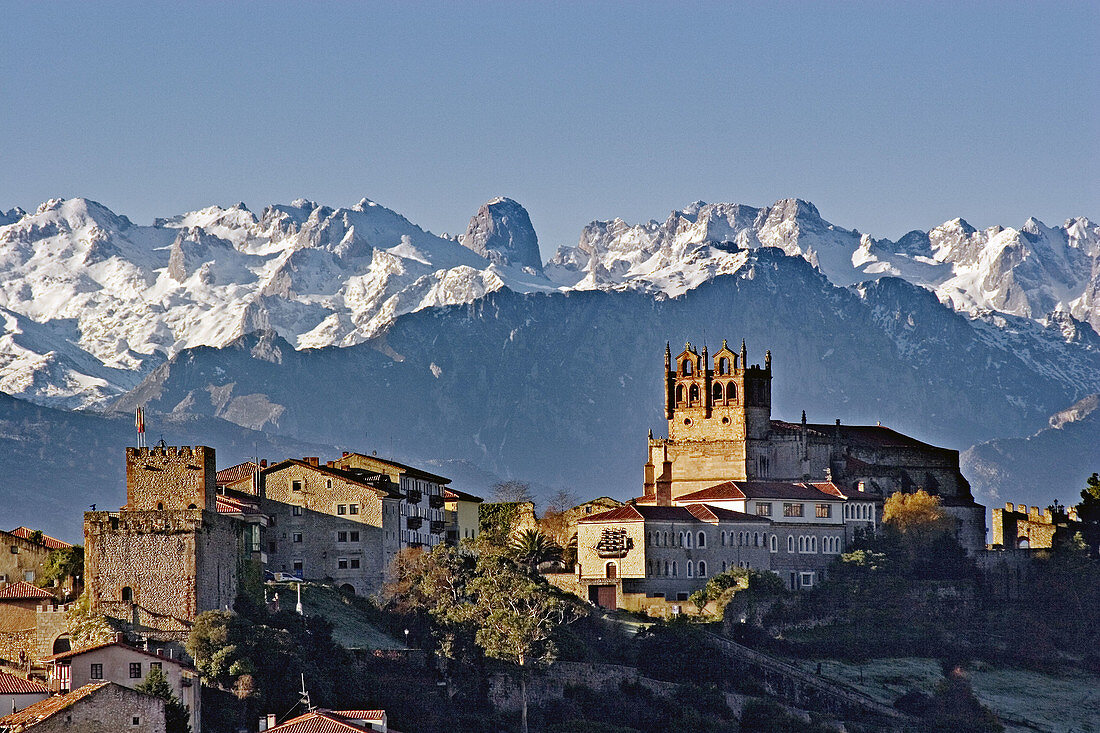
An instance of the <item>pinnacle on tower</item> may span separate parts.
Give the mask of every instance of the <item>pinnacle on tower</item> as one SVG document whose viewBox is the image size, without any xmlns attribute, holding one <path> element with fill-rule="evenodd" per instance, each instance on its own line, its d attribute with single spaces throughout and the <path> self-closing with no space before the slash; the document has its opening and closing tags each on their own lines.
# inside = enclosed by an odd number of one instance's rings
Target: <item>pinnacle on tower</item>
<svg viewBox="0 0 1100 733">
<path fill-rule="evenodd" d="M 747 369 L 748 365 L 747 358 L 747 349 L 745 339 L 743 338 L 742 342 L 740 355 L 741 367 Z"/>
</svg>

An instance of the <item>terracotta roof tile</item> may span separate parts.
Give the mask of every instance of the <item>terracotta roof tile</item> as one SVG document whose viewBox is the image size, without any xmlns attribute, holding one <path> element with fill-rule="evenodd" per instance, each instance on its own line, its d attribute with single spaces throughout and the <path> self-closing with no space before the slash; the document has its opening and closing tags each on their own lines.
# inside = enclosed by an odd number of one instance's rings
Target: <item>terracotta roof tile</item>
<svg viewBox="0 0 1100 733">
<path fill-rule="evenodd" d="M 0 589 L 0 599 L 47 599 L 56 600 L 55 596 L 47 591 L 24 581 L 17 581 L 6 586 Z"/>
<path fill-rule="evenodd" d="M 217 471 L 216 476 L 216 484 L 220 486 L 225 484 L 232 483 L 251 477 L 259 466 L 251 460 L 246 462 Z"/>
<path fill-rule="evenodd" d="M 841 500 L 844 495 L 832 484 L 810 484 L 802 482 L 762 481 L 730 481 L 677 497 L 674 501 L 688 503 L 742 499 Z M 816 488 L 817 486 L 829 486 L 833 489 Z"/>
<path fill-rule="evenodd" d="M 41 544 L 50 549 L 60 549 L 69 548 L 74 545 L 63 541 L 43 534 Z M 27 540 L 32 540 L 33 531 L 26 527 L 22 526 L 15 528 L 9 533 Z"/>
<path fill-rule="evenodd" d="M 44 685 L 35 681 L 22 678 L 0 670 L 0 694 L 8 695 L 17 694 L 49 693 L 49 689 Z"/>
<path fill-rule="evenodd" d="M 368 723 L 359 724 L 356 720 L 371 720 L 369 719 L 354 719 L 345 717 L 339 713 L 332 711 L 319 710 L 310 712 L 287 721 L 280 725 L 269 729 L 270 733 L 360 733 L 371 730 Z"/>
<path fill-rule="evenodd" d="M 482 498 L 471 494 L 454 489 L 444 487 L 444 495 L 445 499 L 480 503 L 484 501 Z"/>
<path fill-rule="evenodd" d="M 48 698 L 35 703 L 17 712 L 0 719 L 0 728 L 8 728 L 20 730 L 31 727 L 56 714 L 70 707 L 81 700 L 97 692 L 104 687 L 115 683 L 107 682 L 101 682 L 86 685 L 64 695 Z"/>
<path fill-rule="evenodd" d="M 117 641 L 110 641 L 45 657 L 40 661 L 60 661 L 77 657 L 89 652 L 96 651 L 107 647 L 116 646 L 120 647 L 128 652 L 141 654 L 153 658 L 158 661 L 166 662 L 177 665 L 184 669 L 193 670 L 191 666 L 179 660 L 163 656 Z"/>
<path fill-rule="evenodd" d="M 767 523 L 771 520 L 760 517 L 700 503 L 683 506 L 627 505 L 609 511 L 584 517 L 578 523 L 622 522 L 637 521 L 680 521 L 684 522 L 701 521 L 712 523 L 720 521 L 749 521 Z"/>
</svg>

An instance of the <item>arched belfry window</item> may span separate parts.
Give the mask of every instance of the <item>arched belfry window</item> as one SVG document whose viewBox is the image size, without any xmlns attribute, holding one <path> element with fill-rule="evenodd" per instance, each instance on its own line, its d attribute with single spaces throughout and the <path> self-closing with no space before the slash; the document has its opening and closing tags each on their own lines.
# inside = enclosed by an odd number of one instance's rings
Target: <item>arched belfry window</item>
<svg viewBox="0 0 1100 733">
<path fill-rule="evenodd" d="M 723 398 L 723 389 L 721 383 L 715 383 L 712 388 L 712 398 L 715 403 L 720 402 Z"/>
<path fill-rule="evenodd" d="M 737 397 L 737 389 L 735 383 L 729 382 L 726 386 L 726 400 L 735 400 Z"/>
<path fill-rule="evenodd" d="M 699 393 L 699 388 L 697 384 L 692 384 L 689 390 L 689 402 L 694 403 L 698 401 L 700 396 Z"/>
<path fill-rule="evenodd" d="M 719 361 L 718 367 L 718 371 L 720 375 L 724 375 L 729 374 L 729 361 L 727 357 L 722 357 Z"/>
<path fill-rule="evenodd" d="M 676 402 L 681 403 L 684 401 L 684 394 L 683 385 L 677 385 L 676 390 Z"/>
<path fill-rule="evenodd" d="M 690 359 L 685 359 L 682 365 L 682 375 L 686 376 L 690 376 L 693 372 L 693 367 L 692 363 Z"/>
</svg>

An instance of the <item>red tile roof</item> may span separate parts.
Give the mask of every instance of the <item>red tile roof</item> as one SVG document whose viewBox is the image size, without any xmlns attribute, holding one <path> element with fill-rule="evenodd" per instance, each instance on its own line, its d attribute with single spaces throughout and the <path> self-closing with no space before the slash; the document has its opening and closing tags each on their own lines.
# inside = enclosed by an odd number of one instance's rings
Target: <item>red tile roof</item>
<svg viewBox="0 0 1100 733">
<path fill-rule="evenodd" d="M 398 484 L 394 483 L 388 484 L 393 488 L 389 491 L 380 488 L 370 481 L 369 476 L 374 475 L 369 472 L 358 470 L 350 470 L 337 468 L 324 465 L 314 465 L 306 461 L 298 459 L 288 459 L 269 466 L 261 471 L 262 476 L 277 472 L 290 465 L 295 465 L 308 468 L 329 476 L 337 477 L 373 491 L 381 497 L 404 498 L 398 490 Z"/>
<path fill-rule="evenodd" d="M 101 682 L 86 685 L 64 695 L 44 699 L 6 717 L 0 718 L 0 729 L 23 730 L 29 728 L 66 709 L 95 693 L 107 685 L 115 684 L 111 682 Z"/>
<path fill-rule="evenodd" d="M 351 710 L 329 711 L 336 715 L 354 720 L 382 721 L 385 716 L 385 711 L 381 709 L 373 710 Z"/>
<path fill-rule="evenodd" d="M 49 689 L 44 685 L 35 681 L 22 678 L 0 670 L 0 694 L 9 695 L 43 693 L 48 693 Z"/>
<path fill-rule="evenodd" d="M 269 729 L 270 733 L 360 733 L 371 730 L 368 723 L 361 721 L 371 721 L 380 722 L 385 711 L 338 711 L 316 710 L 289 720 L 278 726 Z M 378 713 L 377 717 L 359 717 L 358 713 Z"/>
<path fill-rule="evenodd" d="M 50 549 L 62 549 L 72 547 L 73 545 L 58 539 L 43 534 L 40 544 Z M 12 529 L 10 533 L 21 538 L 28 540 L 32 540 L 32 536 L 35 531 L 23 526 Z"/>
<path fill-rule="evenodd" d="M 459 490 L 445 487 L 444 490 L 444 495 L 445 499 L 455 501 L 463 501 L 481 503 L 484 501 L 482 498 Z"/>
<path fill-rule="evenodd" d="M 160 661 L 177 665 L 184 669 L 193 670 L 191 666 L 178 659 L 166 657 L 117 641 L 110 641 L 58 654 L 43 658 L 41 661 L 61 661 L 74 658 L 87 653 L 113 646 L 117 646 L 129 652 L 141 654 Z"/>
<path fill-rule="evenodd" d="M 0 589 L 0 599 L 47 599 L 56 600 L 55 596 L 47 591 L 24 581 L 17 581 L 6 586 Z"/>
<path fill-rule="evenodd" d="M 243 479 L 252 477 L 258 467 L 256 463 L 252 461 L 246 461 L 246 462 L 217 471 L 216 476 L 216 484 L 220 486 L 225 484 L 234 483 Z"/>
<path fill-rule="evenodd" d="M 247 502 L 219 494 L 216 498 L 216 509 L 219 513 L 226 514 L 261 514 L 260 510 L 251 504 Z"/>
<path fill-rule="evenodd" d="M 802 482 L 759 481 L 730 481 L 683 495 L 673 500 L 677 502 L 698 502 L 745 499 L 841 500 L 845 497 L 834 484 L 828 483 L 809 484 Z"/>
<path fill-rule="evenodd" d="M 678 521 L 682 522 L 701 521 L 710 523 L 730 521 L 749 521 L 763 523 L 770 523 L 767 518 L 751 515 L 722 508 L 697 503 L 684 506 L 625 505 L 605 512 L 584 517 L 578 523 L 626 522 L 635 521 Z"/>
</svg>

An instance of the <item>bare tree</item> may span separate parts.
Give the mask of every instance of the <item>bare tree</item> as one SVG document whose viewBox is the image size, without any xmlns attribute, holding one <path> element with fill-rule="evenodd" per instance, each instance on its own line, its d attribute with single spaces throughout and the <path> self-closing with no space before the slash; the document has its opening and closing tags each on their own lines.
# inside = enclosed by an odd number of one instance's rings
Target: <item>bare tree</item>
<svg viewBox="0 0 1100 733">
<path fill-rule="evenodd" d="M 562 514 L 578 505 L 580 502 L 578 495 L 570 490 L 560 489 L 551 494 L 547 502 L 547 513 Z"/>
<path fill-rule="evenodd" d="M 493 501 L 503 503 L 534 502 L 535 498 L 530 485 L 528 482 L 517 480 L 509 480 L 494 484 L 491 489 Z"/>
</svg>

